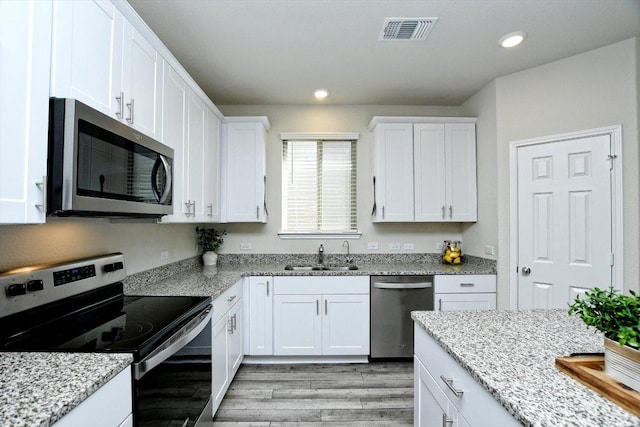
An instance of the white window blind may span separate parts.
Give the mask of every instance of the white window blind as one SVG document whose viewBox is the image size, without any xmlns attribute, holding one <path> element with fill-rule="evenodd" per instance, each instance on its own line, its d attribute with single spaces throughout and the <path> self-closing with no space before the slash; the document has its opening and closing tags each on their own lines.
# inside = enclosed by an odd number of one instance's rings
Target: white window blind
<svg viewBox="0 0 640 427">
<path fill-rule="evenodd" d="M 283 140 L 283 177 L 282 181 L 283 219 L 283 232 L 292 233 L 341 233 L 357 231 L 356 196 L 356 141 L 346 140 Z"/>
</svg>

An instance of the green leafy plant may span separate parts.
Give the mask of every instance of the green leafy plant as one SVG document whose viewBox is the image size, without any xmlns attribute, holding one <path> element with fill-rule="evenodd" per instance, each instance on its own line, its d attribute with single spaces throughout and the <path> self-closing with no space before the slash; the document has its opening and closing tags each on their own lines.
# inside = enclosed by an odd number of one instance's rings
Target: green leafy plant
<svg viewBox="0 0 640 427">
<path fill-rule="evenodd" d="M 196 227 L 197 242 L 200 248 L 203 252 L 210 251 L 215 251 L 221 246 L 224 241 L 223 235 L 226 235 L 226 231 L 224 230 L 219 231 L 211 228 L 211 229 Z"/>
<path fill-rule="evenodd" d="M 607 290 L 602 290 L 598 288 L 585 292 L 583 297 L 576 297 L 574 302 L 569 308 L 569 315 L 578 315 L 587 325 L 595 328 L 603 333 L 607 338 L 636 349 L 640 348 L 640 298 L 634 291 L 630 291 L 630 295 L 623 295 L 612 287 Z"/>
</svg>

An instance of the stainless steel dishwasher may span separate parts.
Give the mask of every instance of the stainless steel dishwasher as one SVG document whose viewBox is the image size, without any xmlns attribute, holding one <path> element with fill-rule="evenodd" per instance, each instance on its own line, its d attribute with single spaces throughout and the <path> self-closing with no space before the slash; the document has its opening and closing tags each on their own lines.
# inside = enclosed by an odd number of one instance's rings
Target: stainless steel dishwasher
<svg viewBox="0 0 640 427">
<path fill-rule="evenodd" d="M 410 311 L 429 310 L 434 310 L 433 276 L 371 276 L 370 315 L 370 359 L 391 358 L 413 358 L 413 322 L 410 315 Z"/>
</svg>

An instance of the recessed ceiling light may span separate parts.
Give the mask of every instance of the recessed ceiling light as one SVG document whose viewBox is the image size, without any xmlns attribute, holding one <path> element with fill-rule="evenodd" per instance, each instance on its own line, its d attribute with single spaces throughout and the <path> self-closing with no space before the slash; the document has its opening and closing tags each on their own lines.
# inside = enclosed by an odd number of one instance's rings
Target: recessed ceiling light
<svg viewBox="0 0 640 427">
<path fill-rule="evenodd" d="M 526 33 L 522 32 L 513 32 L 515 33 L 510 33 L 500 38 L 499 42 L 500 46 L 507 48 L 515 47 L 520 44 L 524 41 L 526 37 Z"/>
<path fill-rule="evenodd" d="M 328 91 L 325 89 L 318 89 L 314 91 L 314 95 L 318 100 L 322 100 L 328 96 Z"/>
</svg>

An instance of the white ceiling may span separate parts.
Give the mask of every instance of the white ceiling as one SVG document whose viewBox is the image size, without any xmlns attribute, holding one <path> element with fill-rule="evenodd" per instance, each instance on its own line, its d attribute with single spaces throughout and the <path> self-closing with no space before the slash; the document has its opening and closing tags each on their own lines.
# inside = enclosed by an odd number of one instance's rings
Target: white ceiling
<svg viewBox="0 0 640 427">
<path fill-rule="evenodd" d="M 494 78 L 553 61 L 640 35 L 640 0 L 127 0 L 131 4 L 216 104 L 315 104 L 312 93 L 315 88 L 327 88 L 331 93 L 324 103 L 337 104 L 422 105 L 459 105 Z M 427 40 L 407 42 L 377 41 L 385 17 L 437 17 L 438 21 Z M 497 42 L 500 37 L 513 31 L 524 31 L 529 35 L 524 44 L 512 50 L 499 47 Z"/>
</svg>

